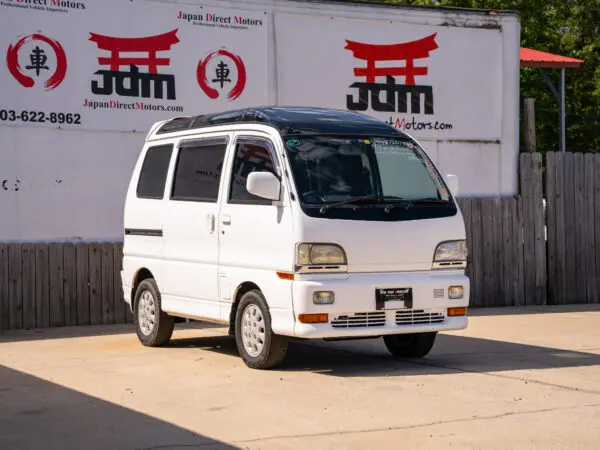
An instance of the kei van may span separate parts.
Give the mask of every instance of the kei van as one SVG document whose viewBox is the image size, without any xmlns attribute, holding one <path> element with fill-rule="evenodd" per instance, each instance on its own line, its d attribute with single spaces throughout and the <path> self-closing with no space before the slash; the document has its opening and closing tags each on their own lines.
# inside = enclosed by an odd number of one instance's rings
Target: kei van
<svg viewBox="0 0 600 450">
<path fill-rule="evenodd" d="M 442 176 L 419 143 L 405 133 L 363 114 L 317 108 L 267 107 L 172 119 L 154 124 L 148 134 L 131 177 L 124 212 L 124 251 L 122 276 L 125 298 L 134 315 L 138 338 L 145 346 L 161 346 L 170 341 L 175 323 L 188 319 L 227 324 L 244 362 L 251 368 L 266 369 L 282 363 L 290 339 L 382 338 L 391 354 L 398 357 L 423 357 L 432 349 L 438 331 L 465 329 L 470 285 L 465 273 L 467 254 L 463 217 L 455 200 L 459 183 L 454 175 Z"/>
</svg>

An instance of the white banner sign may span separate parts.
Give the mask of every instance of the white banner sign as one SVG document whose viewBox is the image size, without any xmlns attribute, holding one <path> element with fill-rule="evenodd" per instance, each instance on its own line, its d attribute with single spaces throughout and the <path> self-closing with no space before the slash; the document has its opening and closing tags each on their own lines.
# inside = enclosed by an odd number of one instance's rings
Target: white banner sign
<svg viewBox="0 0 600 450">
<path fill-rule="evenodd" d="M 280 13 L 275 18 L 277 49 L 279 104 L 287 105 L 318 106 L 359 111 L 387 122 L 416 137 L 446 139 L 500 139 L 502 120 L 502 36 L 500 30 L 425 26 L 375 21 L 328 18 Z"/>
<path fill-rule="evenodd" d="M 2 91 L 0 98 L 0 124 L 14 124 L 100 130 L 146 131 L 153 122 L 177 116 L 200 114 L 267 103 L 267 15 L 262 12 L 140 1 L 92 0 L 0 0 L 0 84 Z"/>
</svg>

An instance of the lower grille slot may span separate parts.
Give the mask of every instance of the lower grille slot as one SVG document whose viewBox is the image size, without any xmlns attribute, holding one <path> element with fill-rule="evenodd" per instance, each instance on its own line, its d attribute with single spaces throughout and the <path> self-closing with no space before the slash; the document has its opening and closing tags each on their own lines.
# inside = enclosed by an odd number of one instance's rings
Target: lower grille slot
<svg viewBox="0 0 600 450">
<path fill-rule="evenodd" d="M 411 310 L 409 311 L 397 311 L 395 317 L 395 321 L 397 325 L 423 325 L 439 323 L 443 322 L 445 319 L 444 314 L 435 312 L 430 313 L 423 310 Z"/>
<path fill-rule="evenodd" d="M 386 319 L 385 312 L 374 312 L 370 313 L 357 313 L 350 315 L 341 315 L 333 319 L 331 322 L 332 327 L 337 328 L 375 327 L 386 325 Z"/>
</svg>

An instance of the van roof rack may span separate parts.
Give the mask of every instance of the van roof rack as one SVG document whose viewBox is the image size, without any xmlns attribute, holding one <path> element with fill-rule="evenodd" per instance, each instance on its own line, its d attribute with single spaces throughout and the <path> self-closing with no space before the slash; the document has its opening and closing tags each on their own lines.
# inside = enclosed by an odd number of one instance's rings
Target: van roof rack
<svg viewBox="0 0 600 450">
<path fill-rule="evenodd" d="M 324 108 L 292 107 L 255 107 L 201 115 L 172 118 L 159 127 L 155 134 L 158 135 L 216 126 L 242 124 L 247 123 L 268 125 L 277 129 L 282 135 L 328 134 L 359 135 L 365 136 L 370 135 L 397 137 L 407 137 L 404 133 L 386 123 L 361 113 Z"/>
</svg>

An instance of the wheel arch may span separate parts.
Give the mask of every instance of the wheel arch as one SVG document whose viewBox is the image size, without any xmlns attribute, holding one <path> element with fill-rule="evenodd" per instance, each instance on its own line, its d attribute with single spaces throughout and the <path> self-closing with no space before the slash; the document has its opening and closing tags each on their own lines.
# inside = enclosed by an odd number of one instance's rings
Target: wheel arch
<svg viewBox="0 0 600 450">
<path fill-rule="evenodd" d="M 140 283 L 147 279 L 154 279 L 156 283 L 155 277 L 149 269 L 145 267 L 141 267 L 143 268 L 138 269 L 133 278 L 131 291 L 130 296 L 131 294 L 131 311 L 134 312 L 135 310 L 135 294 Z"/>
<path fill-rule="evenodd" d="M 240 301 L 244 294 L 250 291 L 255 290 L 262 292 L 260 288 L 255 282 L 245 281 L 238 286 L 235 290 L 232 297 L 233 301 L 230 312 L 229 317 L 229 326 L 228 335 L 235 335 L 235 320 L 238 306 Z"/>
</svg>

